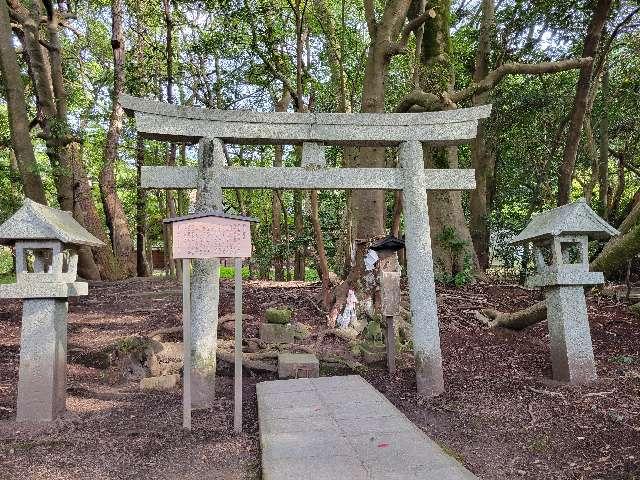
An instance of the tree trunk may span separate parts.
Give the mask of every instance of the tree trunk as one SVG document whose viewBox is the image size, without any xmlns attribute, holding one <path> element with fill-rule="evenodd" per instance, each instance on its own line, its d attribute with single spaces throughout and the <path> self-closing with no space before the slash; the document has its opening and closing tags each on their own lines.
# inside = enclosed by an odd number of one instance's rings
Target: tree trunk
<svg viewBox="0 0 640 480">
<path fill-rule="evenodd" d="M 608 210 L 609 198 L 608 194 L 609 188 L 609 171 L 608 167 L 609 157 L 609 136 L 608 132 L 609 126 L 608 114 L 609 104 L 609 70 L 605 64 L 603 72 L 601 86 L 601 90 L 603 106 L 602 111 L 602 116 L 600 120 L 599 160 L 598 184 L 600 212 L 602 216 L 605 220 L 609 218 L 609 208 Z"/>
<path fill-rule="evenodd" d="M 173 42 L 173 30 L 174 26 L 171 9 L 171 0 L 163 0 L 163 6 L 166 31 L 165 51 L 166 55 L 166 91 L 167 103 L 174 104 L 173 84 L 174 82 L 173 73 L 173 59 L 174 55 Z M 182 271 L 182 265 L 180 260 L 174 260 L 172 253 L 172 225 L 166 225 L 165 232 L 165 247 L 166 259 L 170 268 L 170 274 L 181 281 Z M 168 217 L 175 217 L 177 213 L 175 192 L 171 190 L 166 190 L 166 199 L 167 211 L 166 213 Z M 167 151 L 166 166 L 175 166 L 176 162 L 176 144 L 170 143 Z"/>
<path fill-rule="evenodd" d="M 352 239 L 349 249 L 345 249 L 347 264 L 349 268 L 345 281 L 335 289 L 335 300 L 330 312 L 328 322 L 330 326 L 335 324 L 336 318 L 343 310 L 349 290 L 355 291 L 361 307 L 365 308 L 373 302 L 371 291 L 363 286 L 364 266 L 363 261 L 372 239 L 379 238 L 385 234 L 385 191 L 353 190 L 350 197 L 352 215 L 351 220 L 352 230 L 349 235 Z M 411 1 L 405 0 L 387 2 L 380 18 L 376 18 L 375 1 L 365 0 L 364 5 L 368 31 L 371 39 L 367 54 L 361 98 L 361 113 L 380 113 L 384 111 L 385 85 L 391 60 L 398 52 L 392 50 L 392 42 L 396 43 L 398 35 L 406 19 Z M 386 166 L 384 148 L 364 147 L 358 150 L 358 154 L 351 157 L 345 149 L 344 162 L 347 167 L 365 168 Z"/>
<path fill-rule="evenodd" d="M 495 155 L 488 143 L 486 124 L 486 120 L 480 120 L 476 137 L 471 144 L 471 157 L 476 179 L 476 189 L 470 192 L 470 209 L 471 213 L 470 226 L 470 231 L 479 266 L 483 270 L 488 269 L 490 260 L 489 255 L 490 239 L 489 214 L 493 189 L 492 185 L 495 172 Z M 495 26 L 495 11 L 494 0 L 482 0 L 482 15 L 478 47 L 476 54 L 473 82 L 479 82 L 489 74 L 489 58 L 491 51 L 491 43 Z M 485 105 L 489 100 L 489 92 L 484 92 L 473 97 L 472 102 L 474 106 Z"/>
<path fill-rule="evenodd" d="M 131 276 L 136 274 L 135 258 L 133 252 L 133 245 L 126 215 L 121 201 L 117 193 L 115 170 L 118 154 L 118 143 L 120 134 L 122 130 L 124 112 L 119 102 L 120 97 L 124 90 L 124 69 L 123 0 L 112 0 L 112 34 L 111 43 L 113 54 L 114 78 L 112 97 L 112 108 L 109 126 L 105 143 L 104 162 L 100 174 L 100 191 L 105 214 L 106 223 L 110 233 L 112 248 L 124 276 Z"/>
<path fill-rule="evenodd" d="M 5 1 L 0 1 L 0 70 L 2 74 L 6 91 L 11 143 L 13 149 L 25 196 L 46 206 L 47 202 L 41 177 L 39 173 L 29 132 L 29 122 L 24 90 L 16 54 L 13 43 L 8 7 Z"/>
<path fill-rule="evenodd" d="M 325 308 L 328 308 L 330 304 L 330 287 L 329 270 L 320 221 L 319 214 L 319 209 L 318 190 L 312 190 L 310 194 L 311 220 L 313 227 L 316 241 L 316 245 L 318 256 L 318 265 L 320 270 L 320 274 L 322 282 L 323 300 L 323 304 Z"/>
<path fill-rule="evenodd" d="M 282 252 L 281 224 L 282 220 L 282 212 L 283 206 L 280 202 L 280 193 L 276 191 L 272 191 L 272 231 L 273 243 L 275 250 L 273 257 L 274 271 L 274 277 L 276 281 L 285 281 L 284 268 L 284 264 Z M 286 112 L 291 101 L 291 94 L 288 89 L 284 88 L 281 99 L 276 104 L 276 112 Z M 274 145 L 274 167 L 281 167 L 283 162 L 283 157 L 284 149 L 282 145 Z"/>
<path fill-rule="evenodd" d="M 428 193 L 428 207 L 430 215 L 432 245 L 436 278 L 447 279 L 465 270 L 478 270 L 476 257 L 469 229 L 466 224 L 462 203 L 462 193 L 455 191 L 439 191 Z M 436 16 L 427 18 L 422 40 L 421 57 L 421 69 L 419 77 L 422 90 L 440 96 L 452 91 L 455 80 L 455 76 L 451 58 L 450 26 L 449 21 L 451 4 L 450 0 L 441 0 L 430 5 Z M 425 147 L 425 166 L 432 168 L 458 168 L 457 147 L 448 147 L 444 149 Z M 463 246 L 454 248 L 454 244 Z M 448 241 L 442 240 L 446 236 Z"/>
<path fill-rule="evenodd" d="M 578 81 L 567 139 L 559 172 L 558 183 L 558 205 L 564 205 L 570 201 L 572 183 L 581 131 L 586 111 L 594 66 L 592 62 L 581 68 Z M 612 4 L 612 0 L 598 0 L 594 10 L 594 14 L 585 39 L 582 57 L 593 57 L 597 51 L 602 31 L 605 24 Z"/>
<path fill-rule="evenodd" d="M 72 211 L 73 207 L 72 174 L 65 147 L 67 140 L 68 127 L 66 117 L 60 117 L 56 107 L 51 67 L 51 59 L 49 53 L 41 43 L 39 24 L 42 16 L 39 2 L 31 2 L 29 11 L 17 0 L 10 0 L 9 4 L 12 10 L 13 16 L 18 19 L 23 28 L 23 34 L 20 38 L 28 59 L 37 102 L 38 120 L 45 139 L 46 149 L 53 171 L 54 182 L 56 186 L 58 203 L 61 210 Z M 52 35 L 52 28 L 48 28 L 50 38 Z M 59 54 L 55 58 L 60 59 Z"/>
<path fill-rule="evenodd" d="M 67 104 L 62 65 L 61 46 L 58 38 L 59 14 L 49 0 L 45 0 L 48 43 L 51 48 L 51 52 L 42 46 L 39 27 L 42 20 L 42 15 L 39 2 L 32 2 L 28 11 L 18 0 L 9 0 L 12 15 L 23 27 L 20 39 L 23 45 L 29 72 L 32 79 L 37 104 L 38 122 L 41 127 L 46 146 L 46 151 L 51 163 L 60 208 L 73 213 L 76 219 L 99 238 L 104 238 L 101 223 L 94 204 L 86 172 L 82 163 L 81 155 L 77 155 L 77 140 L 72 137 L 67 118 Z M 103 249 L 94 250 L 95 261 L 100 267 L 102 279 L 115 277 L 113 259 L 108 250 Z M 85 250 L 79 261 L 79 270 L 89 277 L 95 276 L 95 267 Z"/>
<path fill-rule="evenodd" d="M 78 269 L 82 277 L 91 280 L 103 280 L 112 281 L 120 278 L 118 263 L 112 252 L 108 238 L 104 229 L 103 223 L 97 210 L 94 200 L 91 186 L 89 182 L 83 160 L 82 150 L 76 155 L 70 155 L 73 178 L 73 217 L 91 233 L 105 243 L 104 247 L 91 249 L 94 258 L 89 257 L 87 249 L 80 252 Z M 94 260 L 98 267 L 99 275 L 95 277 Z M 71 147 L 79 146 L 76 144 Z"/>
<path fill-rule="evenodd" d="M 136 269 L 138 277 L 145 277 L 151 275 L 151 273 L 146 256 L 146 200 L 147 195 L 145 190 L 141 188 L 141 169 L 144 164 L 145 151 L 143 138 L 138 133 L 136 144 L 136 237 Z"/>
<path fill-rule="evenodd" d="M 294 193 L 294 224 L 297 240 L 294 258 L 294 279 L 301 281 L 305 279 L 306 251 L 305 242 L 301 241 L 304 236 L 304 221 L 302 203 L 302 191 L 296 190 Z"/>
</svg>

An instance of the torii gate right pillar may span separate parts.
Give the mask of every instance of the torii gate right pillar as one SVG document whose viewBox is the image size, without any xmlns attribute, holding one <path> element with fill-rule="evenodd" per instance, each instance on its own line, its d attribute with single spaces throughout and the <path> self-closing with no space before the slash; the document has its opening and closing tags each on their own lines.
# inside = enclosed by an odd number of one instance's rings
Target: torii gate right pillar
<svg viewBox="0 0 640 480">
<path fill-rule="evenodd" d="M 412 328 L 417 388 L 418 394 L 425 396 L 434 396 L 444 392 L 444 386 L 436 298 L 426 187 L 426 180 L 424 168 L 422 142 L 412 141 L 401 144 L 399 152 L 400 165 L 404 173 L 403 201 L 405 220 L 405 244 L 407 259 L 407 268 L 412 319 Z"/>
</svg>

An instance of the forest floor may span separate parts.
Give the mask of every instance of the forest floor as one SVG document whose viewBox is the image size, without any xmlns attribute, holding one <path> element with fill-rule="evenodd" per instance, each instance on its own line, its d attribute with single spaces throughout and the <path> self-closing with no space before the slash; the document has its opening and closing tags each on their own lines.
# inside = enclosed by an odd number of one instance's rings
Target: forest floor
<svg viewBox="0 0 640 480">
<path fill-rule="evenodd" d="M 640 320 L 629 313 L 624 304 L 603 296 L 589 295 L 588 306 L 599 380 L 590 386 L 572 387 L 550 381 L 551 370 L 546 322 L 520 332 L 488 329 L 474 320 L 473 311 L 489 307 L 511 311 L 540 300 L 540 293 L 514 286 L 477 284 L 458 289 L 438 287 L 446 393 L 434 399 L 417 399 L 411 354 L 400 354 L 398 374 L 390 378 L 383 365 L 361 369 L 360 373 L 441 446 L 482 479 L 583 479 L 628 480 L 640 478 Z M 259 479 L 260 462 L 255 383 L 273 378 L 273 374 L 246 373 L 244 393 L 245 434 L 232 435 L 232 382 L 230 366 L 220 362 L 216 404 L 209 410 L 194 413 L 193 430 L 189 435 L 181 429 L 181 392 L 142 392 L 136 382 L 114 382 L 98 352 L 129 335 L 146 335 L 154 329 L 179 325 L 181 305 L 179 284 L 165 279 L 136 280 L 90 285 L 90 295 L 70 302 L 67 417 L 45 426 L 14 423 L 19 354 L 20 302 L 0 301 L 0 479 L 82 479 Z M 295 321 L 307 324 L 316 333 L 324 329 L 324 317 L 314 301 L 319 291 L 318 284 L 246 281 L 244 309 L 256 319 L 246 322 L 244 336 L 255 337 L 266 307 L 281 305 L 294 308 Z M 233 292 L 231 282 L 223 281 L 220 315 L 233 311 Z M 341 339 L 326 336 L 321 350 L 348 355 L 348 348 Z M 346 370 L 324 368 L 322 374 L 353 373 Z M 222 338 L 231 338 L 229 333 L 221 329 Z"/>
</svg>

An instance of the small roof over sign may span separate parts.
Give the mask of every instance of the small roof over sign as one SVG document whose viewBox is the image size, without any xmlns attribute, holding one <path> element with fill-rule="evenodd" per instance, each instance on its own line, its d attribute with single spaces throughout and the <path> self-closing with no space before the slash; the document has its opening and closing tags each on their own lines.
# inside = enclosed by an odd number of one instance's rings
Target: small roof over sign
<svg viewBox="0 0 640 480">
<path fill-rule="evenodd" d="M 370 249 L 376 251 L 381 251 L 385 250 L 394 251 L 398 251 L 405 248 L 405 242 L 401 239 L 390 235 L 376 242 L 371 245 Z"/>
<path fill-rule="evenodd" d="M 234 220 L 257 223 L 260 221 L 257 218 L 244 216 L 227 214 L 226 212 L 222 211 L 209 211 L 211 212 L 198 213 L 184 216 L 174 217 L 167 218 L 162 221 L 165 223 L 172 223 L 189 220 L 201 218 L 211 217 L 224 218 Z"/>
<path fill-rule="evenodd" d="M 70 213 L 40 204 L 27 198 L 22 207 L 0 226 L 0 244 L 11 244 L 17 241 L 34 240 L 57 240 L 65 244 L 84 245 L 95 247 L 101 247 L 105 244 L 90 233 L 72 217 Z"/>
<path fill-rule="evenodd" d="M 510 243 L 516 244 L 548 238 L 561 235 L 586 235 L 591 238 L 603 240 L 621 233 L 610 225 L 593 211 L 583 198 L 571 203 L 536 215 L 520 234 L 513 238 Z"/>
</svg>

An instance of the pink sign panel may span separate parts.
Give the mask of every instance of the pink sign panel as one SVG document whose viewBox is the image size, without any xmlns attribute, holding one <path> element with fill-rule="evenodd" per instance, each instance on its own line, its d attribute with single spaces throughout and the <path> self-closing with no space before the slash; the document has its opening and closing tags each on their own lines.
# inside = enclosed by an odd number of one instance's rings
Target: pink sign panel
<svg viewBox="0 0 640 480">
<path fill-rule="evenodd" d="M 179 221 L 172 224 L 173 230 L 173 257 L 178 259 L 183 258 L 222 258 L 226 257 L 247 258 L 251 256 L 251 245 L 250 222 L 216 217 L 203 217 Z"/>
</svg>

